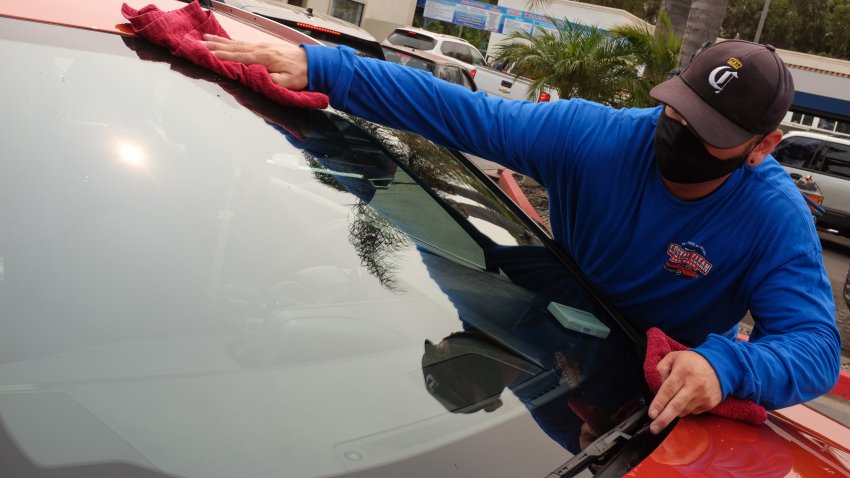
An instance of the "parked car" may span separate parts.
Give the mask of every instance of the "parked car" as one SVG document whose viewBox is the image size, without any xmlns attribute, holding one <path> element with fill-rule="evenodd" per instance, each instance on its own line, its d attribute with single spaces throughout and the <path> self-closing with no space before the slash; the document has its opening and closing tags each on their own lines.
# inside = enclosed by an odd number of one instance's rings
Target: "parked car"
<svg viewBox="0 0 850 478">
<path fill-rule="evenodd" d="M 178 57 L 132 33 L 121 13 L 122 0 L 0 0 L 0 59 L 7 67 L 0 79 L 0 220 L 0 477 L 16 477 L 466 477 L 623 476 L 748 476 L 769 471 L 778 476 L 846 476 L 850 432 L 803 405 L 772 413 L 769 423 L 757 427 L 708 416 L 684 417 L 658 437 L 647 432 L 647 394 L 638 353 L 640 336 L 588 286 L 573 264 L 513 202 L 461 155 L 407 132 L 382 127 L 343 112 L 283 107 L 237 83 Z M 214 16 L 231 36 L 246 41 L 316 43 L 313 39 L 270 21 L 259 26 L 252 15 L 212 4 Z M 578 445 L 581 424 L 590 419 L 600 439 Z M 190 7 L 172 0 L 143 0 L 167 11 Z"/>
<path fill-rule="evenodd" d="M 481 91 L 485 91 L 489 96 L 500 97 L 513 100 L 523 100 L 539 102 L 543 102 L 554 101 L 560 99 L 558 91 L 554 88 L 547 85 L 539 94 L 528 96 L 533 89 L 531 79 L 485 67 L 479 67 L 476 72 L 476 83 Z"/>
<path fill-rule="evenodd" d="M 429 31 L 424 29 L 411 27 L 400 27 L 389 34 L 382 44 L 390 46 L 398 46 L 407 47 L 455 59 L 466 64 L 467 68 L 473 71 L 486 65 L 485 59 L 479 50 L 467 41 L 461 38 Z"/>
<path fill-rule="evenodd" d="M 318 40 L 328 46 L 335 46 L 344 45 L 355 49 L 360 56 L 384 59 L 380 44 L 374 36 L 364 29 L 350 22 L 325 14 L 315 12 L 313 8 L 303 8 L 299 6 L 280 3 L 270 3 L 259 0 L 222 0 L 222 3 L 256 14 L 292 28 Z"/>
<path fill-rule="evenodd" d="M 462 38 L 436 33 L 423 29 L 411 27 L 396 28 L 381 44 L 387 46 L 404 47 L 443 56 L 457 60 L 464 64 L 474 79 L 478 90 L 483 91 L 490 96 L 502 97 L 507 99 L 522 100 L 533 100 L 537 102 L 545 102 L 560 99 L 557 91 L 553 88 L 548 88 L 534 98 L 529 98 L 532 80 L 496 70 L 488 66 L 482 54 L 471 44 Z"/>
<path fill-rule="evenodd" d="M 477 87 L 471 74 L 464 64 L 453 59 L 405 47 L 392 47 L 383 45 L 384 55 L 387 61 L 400 64 L 432 73 L 436 77 L 452 83 L 461 85 L 473 91 L 477 91 Z"/>
<path fill-rule="evenodd" d="M 824 214 L 816 219 L 820 228 L 834 229 L 844 236 L 850 236 L 850 140 L 811 132 L 794 131 L 787 133 L 771 154 L 776 158 L 795 180 L 810 177 L 817 185 L 823 198 L 821 206 L 825 209 Z"/>
</svg>

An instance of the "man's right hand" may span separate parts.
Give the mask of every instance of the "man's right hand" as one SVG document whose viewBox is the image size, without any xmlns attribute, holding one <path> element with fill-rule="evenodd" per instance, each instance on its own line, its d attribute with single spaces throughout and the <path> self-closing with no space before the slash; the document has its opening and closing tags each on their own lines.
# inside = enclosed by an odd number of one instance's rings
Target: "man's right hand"
<svg viewBox="0 0 850 478">
<path fill-rule="evenodd" d="M 215 35 L 205 34 L 201 43 L 209 49 L 220 60 L 249 64 L 259 64 L 265 66 L 274 82 L 280 86 L 293 90 L 304 90 L 308 84 L 308 67 L 306 54 L 303 48 L 294 45 L 284 44 L 249 43 L 237 41 Z"/>
</svg>

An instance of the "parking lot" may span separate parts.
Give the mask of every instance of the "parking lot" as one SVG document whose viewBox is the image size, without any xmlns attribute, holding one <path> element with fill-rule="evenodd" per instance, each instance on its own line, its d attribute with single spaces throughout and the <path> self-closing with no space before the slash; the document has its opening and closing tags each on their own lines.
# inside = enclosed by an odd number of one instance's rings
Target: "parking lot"
<svg viewBox="0 0 850 478">
<path fill-rule="evenodd" d="M 824 263 L 833 289 L 833 293 L 836 306 L 836 321 L 842 334 L 843 352 L 843 366 L 844 370 L 850 370 L 850 310 L 843 298 L 843 291 L 844 283 L 850 263 L 850 239 L 826 232 L 820 231 L 820 235 L 823 248 Z"/>
</svg>

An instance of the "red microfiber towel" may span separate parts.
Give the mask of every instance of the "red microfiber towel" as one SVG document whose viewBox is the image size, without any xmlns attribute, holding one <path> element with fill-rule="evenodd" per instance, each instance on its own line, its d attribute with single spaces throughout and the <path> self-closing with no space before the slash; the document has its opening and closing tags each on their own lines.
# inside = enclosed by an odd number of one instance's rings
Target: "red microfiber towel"
<svg viewBox="0 0 850 478">
<path fill-rule="evenodd" d="M 122 15 L 129 21 L 134 32 L 145 39 L 168 48 L 174 56 L 181 57 L 231 79 L 236 80 L 280 105 L 307 108 L 325 108 L 329 105 L 327 96 L 320 93 L 301 91 L 294 91 L 280 86 L 273 82 L 265 66 L 254 64 L 250 65 L 220 60 L 199 42 L 205 33 L 230 38 L 211 12 L 203 10 L 197 2 L 193 2 L 180 9 L 164 13 L 152 4 L 137 10 L 126 4 L 122 4 Z"/>
<path fill-rule="evenodd" d="M 670 338 L 660 329 L 654 327 L 647 330 L 647 352 L 644 364 L 644 371 L 647 382 L 653 393 L 657 393 L 662 383 L 661 377 L 657 369 L 657 365 L 668 352 L 688 350 L 688 348 Z M 729 396 L 708 413 L 757 425 L 766 421 L 767 415 L 766 409 L 752 401 Z"/>
</svg>

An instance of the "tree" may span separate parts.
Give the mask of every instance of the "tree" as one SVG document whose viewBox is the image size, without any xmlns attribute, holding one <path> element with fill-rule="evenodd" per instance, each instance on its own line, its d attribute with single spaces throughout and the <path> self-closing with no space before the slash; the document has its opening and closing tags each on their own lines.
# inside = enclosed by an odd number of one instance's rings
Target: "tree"
<svg viewBox="0 0 850 478">
<path fill-rule="evenodd" d="M 788 0 L 772 0 L 760 39 L 760 43 L 769 43 L 779 48 L 846 59 L 850 58 L 850 0 L 810 0 L 803 2 Z M 740 38 L 752 41 L 758 24 L 764 0 L 739 0 L 729 5 L 721 33 L 724 38 Z"/>
<path fill-rule="evenodd" d="M 684 69 L 689 63 L 693 55 L 707 42 L 714 42 L 718 37 L 725 16 L 728 0 L 662 0 L 660 11 L 666 12 L 670 19 L 669 26 L 678 37 L 683 38 L 678 63 L 679 69 Z M 626 3 L 635 3 L 628 0 L 596 0 L 588 3 L 600 4 L 624 9 Z M 527 0 L 530 9 L 541 9 L 551 4 L 551 0 Z M 667 34 L 666 27 L 659 19 L 656 23 L 656 28 L 661 30 L 660 35 L 664 38 Z M 645 11 L 653 10 L 652 4 L 648 0 L 640 3 Z"/>
<path fill-rule="evenodd" d="M 687 23 L 685 28 L 679 60 L 680 69 L 686 68 L 692 58 L 704 44 L 715 42 L 719 35 L 726 11 L 728 0 L 664 0 L 671 4 L 671 8 L 680 8 L 679 2 L 689 2 L 690 6 Z"/>
<path fill-rule="evenodd" d="M 579 97 L 614 106 L 633 106 L 639 99 L 630 93 L 646 89 L 637 73 L 639 59 L 631 43 L 617 40 L 594 27 L 585 27 L 567 22 L 558 22 L 550 18 L 555 28 L 555 33 L 545 30 L 536 36 L 524 31 L 515 31 L 497 48 L 496 59 L 511 64 L 513 73 L 533 79 L 529 93 L 529 99 L 536 98 L 548 85 L 558 90 L 560 97 Z"/>
<path fill-rule="evenodd" d="M 615 27 L 608 32 L 615 37 L 630 43 L 634 48 L 634 52 L 639 62 L 644 68 L 642 75 L 644 82 L 644 91 L 632 92 L 636 96 L 643 96 L 638 99 L 640 104 L 652 104 L 648 92 L 652 87 L 668 79 L 671 73 L 676 69 L 678 56 L 681 48 L 681 39 L 676 34 L 666 13 L 661 10 L 658 22 L 654 30 L 643 24 L 637 24 Z"/>
</svg>

